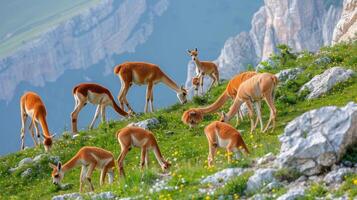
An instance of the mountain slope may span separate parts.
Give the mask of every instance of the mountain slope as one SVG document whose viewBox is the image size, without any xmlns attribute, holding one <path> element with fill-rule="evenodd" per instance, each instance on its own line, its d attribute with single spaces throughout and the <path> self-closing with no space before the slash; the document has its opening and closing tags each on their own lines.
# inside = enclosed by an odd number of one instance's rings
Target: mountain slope
<svg viewBox="0 0 357 200">
<path fill-rule="evenodd" d="M 135 196 L 143 194 L 154 199 L 172 199 L 202 198 L 207 194 L 200 194 L 197 189 L 208 186 L 200 185 L 200 180 L 204 177 L 223 168 L 235 166 L 246 167 L 251 165 L 254 158 L 262 156 L 269 152 L 277 153 L 280 147 L 278 138 L 287 123 L 304 112 L 313 109 L 329 105 L 342 106 L 351 101 L 357 101 L 357 93 L 351 91 L 357 91 L 357 81 L 356 76 L 347 82 L 339 85 L 322 97 L 307 101 L 301 96 L 297 94 L 300 87 L 314 76 L 331 67 L 340 66 L 357 71 L 357 42 L 350 44 L 342 44 L 331 47 L 324 47 L 317 56 L 304 52 L 297 59 L 293 58 L 289 59 L 283 64 L 279 62 L 278 67 L 264 70 L 275 73 L 283 69 L 304 66 L 304 72 L 297 79 L 285 84 L 281 83 L 277 90 L 276 103 L 278 113 L 277 129 L 272 133 L 267 134 L 257 133 L 253 135 L 248 135 L 249 125 L 247 119 L 238 127 L 252 154 L 227 165 L 224 151 L 220 150 L 215 167 L 209 169 L 206 164 L 208 149 L 207 142 L 203 132 L 204 126 L 219 117 L 215 114 L 205 116 L 203 123 L 194 129 L 188 129 L 181 121 L 182 112 L 189 108 L 211 104 L 221 93 L 225 87 L 226 83 L 222 84 L 202 98 L 197 98 L 185 105 L 177 104 L 150 114 L 145 114 L 129 120 L 101 124 L 99 128 L 91 131 L 82 131 L 79 137 L 72 139 L 66 134 L 56 140 L 50 155 L 59 157 L 62 162 L 68 161 L 83 145 L 91 145 L 101 147 L 112 151 L 116 157 L 121 150 L 115 137 L 116 131 L 133 121 L 143 120 L 152 117 L 158 118 L 160 122 L 157 126 L 151 128 L 155 135 L 164 156 L 172 162 L 168 184 L 171 190 L 163 190 L 159 192 L 150 193 L 151 186 L 159 176 L 160 170 L 152 154 L 150 169 L 141 173 L 139 167 L 139 150 L 134 148 L 128 155 L 125 161 L 126 179 L 118 180 L 117 173 L 114 185 L 99 186 L 99 174 L 96 170 L 92 179 L 97 192 L 110 190 L 121 197 Z M 44 152 L 43 147 L 38 147 L 0 157 L 0 188 L 2 188 L 0 199 L 48 199 L 54 195 L 78 191 L 79 168 L 66 174 L 63 182 L 74 184 L 66 190 L 60 190 L 51 184 L 50 171 L 48 164 L 49 160 L 45 159 L 39 163 L 26 165 L 12 173 L 8 172 L 10 168 L 15 167 L 20 160 L 26 157 L 33 157 Z M 215 194 L 232 195 L 236 193 L 243 195 L 236 189 L 228 188 Z M 323 57 L 329 57 L 332 62 L 319 64 L 314 61 Z M 32 168 L 32 174 L 24 178 L 20 175 L 28 168 Z M 266 122 L 268 115 L 267 107 L 263 105 L 263 121 Z M 340 189 L 344 192 L 348 192 L 352 195 L 356 194 L 356 188 L 348 190 Z M 224 110 L 228 109 L 230 102 L 224 106 Z M 277 62 L 283 58 L 274 56 Z M 231 182 L 227 187 L 234 187 Z M 276 191 L 277 196 L 283 191 Z M 338 191 L 329 191 L 334 194 Z"/>
</svg>

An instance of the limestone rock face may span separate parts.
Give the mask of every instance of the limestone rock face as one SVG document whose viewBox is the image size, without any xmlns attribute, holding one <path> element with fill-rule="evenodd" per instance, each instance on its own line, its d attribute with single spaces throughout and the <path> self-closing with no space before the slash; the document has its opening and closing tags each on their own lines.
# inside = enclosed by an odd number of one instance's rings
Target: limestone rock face
<svg viewBox="0 0 357 200">
<path fill-rule="evenodd" d="M 325 93 L 331 89 L 337 84 L 351 78 L 354 73 L 353 70 L 347 69 L 345 69 L 341 67 L 334 67 L 327 70 L 323 73 L 312 78 L 310 81 L 303 85 L 300 91 L 302 91 L 306 89 L 310 91 L 311 92 L 307 95 L 307 99 L 313 99 L 318 97 Z"/>
<path fill-rule="evenodd" d="M 305 193 L 305 189 L 300 187 L 296 188 L 291 188 L 287 193 L 283 195 L 276 199 L 279 200 L 293 200 L 303 197 Z"/>
<path fill-rule="evenodd" d="M 357 142 L 357 103 L 350 102 L 346 106 L 341 108 L 333 106 L 323 107 L 322 108 L 309 111 L 296 118 L 286 126 L 283 134 L 279 138 L 282 144 L 281 147 L 280 152 L 275 162 L 279 167 L 290 167 L 295 168 L 300 172 L 306 175 L 310 175 L 319 174 L 324 167 L 329 167 L 339 161 L 345 153 L 346 149 Z"/>
<path fill-rule="evenodd" d="M 263 186 L 272 182 L 276 182 L 275 177 L 274 179 L 274 174 L 276 171 L 276 169 L 270 168 L 262 168 L 264 169 L 259 169 L 255 171 L 254 175 L 252 175 L 249 179 L 247 183 L 247 190 L 245 190 L 249 193 L 253 193 L 256 192 L 262 188 Z"/>
<path fill-rule="evenodd" d="M 303 72 L 303 69 L 301 68 L 291 68 L 293 69 L 289 69 L 283 70 L 276 74 L 275 75 L 278 79 L 279 81 L 284 82 L 288 81 L 289 80 L 296 79 L 298 75 L 302 72 Z"/>
<path fill-rule="evenodd" d="M 357 31 L 357 1 L 355 0 L 344 0 L 343 7 L 343 9 L 341 17 L 337 24 L 333 33 L 333 38 L 332 43 L 334 44 L 340 42 L 357 39 L 356 37 Z"/>
<path fill-rule="evenodd" d="M 131 123 L 127 126 L 133 126 L 140 127 L 144 129 L 148 129 L 147 130 L 151 127 L 156 125 L 159 124 L 159 120 L 156 118 L 151 118 L 146 120 L 145 120 L 134 123 Z"/>
</svg>

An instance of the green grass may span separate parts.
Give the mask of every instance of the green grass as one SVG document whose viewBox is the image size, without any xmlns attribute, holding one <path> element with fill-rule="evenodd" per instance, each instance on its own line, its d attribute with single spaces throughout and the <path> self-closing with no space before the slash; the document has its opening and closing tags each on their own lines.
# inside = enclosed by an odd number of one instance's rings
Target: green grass
<svg viewBox="0 0 357 200">
<path fill-rule="evenodd" d="M 116 172 L 115 183 L 110 185 L 99 186 L 99 175 L 97 170 L 92 178 L 96 192 L 107 191 L 112 191 L 121 197 L 135 196 L 144 193 L 148 198 L 157 199 L 201 199 L 206 198 L 206 194 L 200 194 L 197 189 L 205 187 L 199 183 L 202 178 L 228 167 L 247 167 L 251 165 L 253 159 L 260 157 L 270 152 L 277 154 L 280 148 L 278 137 L 282 133 L 285 125 L 296 117 L 309 110 L 331 105 L 342 106 L 351 101 L 357 101 L 357 78 L 353 78 L 346 83 L 337 85 L 331 92 L 317 99 L 307 101 L 297 95 L 298 88 L 312 77 L 330 67 L 337 66 L 343 66 L 357 71 L 357 62 L 355 58 L 357 54 L 357 44 L 343 44 L 333 47 L 325 47 L 319 56 L 307 54 L 303 58 L 285 60 L 287 66 L 279 66 L 279 69 L 271 69 L 272 72 L 282 69 L 300 66 L 305 66 L 304 73 L 291 83 L 295 87 L 289 87 L 281 83 L 277 90 L 276 106 L 278 111 L 277 126 L 274 132 L 265 134 L 258 132 L 254 134 L 249 134 L 250 125 L 246 118 L 237 128 L 241 131 L 243 137 L 251 152 L 250 156 L 246 156 L 228 165 L 224 150 L 220 150 L 216 158 L 215 166 L 211 168 L 207 167 L 208 144 L 203 132 L 203 127 L 220 117 L 216 114 L 207 115 L 201 124 L 194 129 L 190 129 L 180 121 L 182 113 L 189 108 L 211 104 L 223 92 L 226 82 L 215 88 L 203 98 L 199 99 L 184 105 L 176 104 L 164 109 L 159 110 L 155 113 L 145 114 L 125 121 L 112 121 L 107 124 L 101 124 L 97 129 L 81 132 L 80 137 L 73 140 L 68 137 L 64 136 L 55 141 L 51 155 L 59 156 L 62 162 L 69 160 L 82 146 L 89 145 L 101 147 L 111 151 L 117 157 L 120 152 L 120 147 L 115 137 L 115 133 L 130 122 L 155 117 L 160 120 L 160 125 L 151 128 L 157 139 L 163 154 L 172 164 L 170 170 L 171 178 L 168 185 L 177 189 L 169 191 L 164 190 L 158 193 L 150 193 L 149 190 L 152 184 L 160 175 L 161 171 L 151 152 L 150 154 L 151 162 L 149 170 L 141 172 L 139 166 L 140 153 L 138 149 L 133 149 L 126 158 L 124 166 L 128 177 L 119 179 Z M 7 155 L 0 158 L 0 199 L 48 199 L 53 196 L 66 193 L 77 192 L 79 188 L 79 168 L 69 172 L 65 176 L 63 182 L 74 185 L 66 190 L 60 190 L 51 184 L 50 170 L 46 161 L 36 166 L 27 166 L 34 168 L 34 175 L 26 179 L 21 177 L 21 173 L 26 167 L 12 174 L 7 171 L 25 157 L 33 157 L 44 152 L 43 147 L 38 147 Z M 217 194 L 228 195 L 241 195 L 247 177 L 243 176 L 230 181 L 225 188 L 219 189 Z M 334 61 L 322 67 L 314 65 L 314 60 L 322 56 L 330 56 Z M 351 195 L 356 195 L 355 186 L 350 184 L 351 180 L 340 190 L 349 190 Z M 268 107 L 264 104 L 263 108 L 264 122 L 268 119 Z M 294 101 L 286 101 L 282 96 L 290 94 Z M 283 187 L 275 191 L 276 196 L 286 191 Z M 355 160 L 356 153 L 350 153 L 348 160 Z M 231 101 L 224 106 L 223 110 L 228 111 Z M 321 194 L 318 189 L 316 194 Z M 235 124 L 233 119 L 231 124 Z"/>
<path fill-rule="evenodd" d="M 14 51 L 24 43 L 36 37 L 43 32 L 57 24 L 66 20 L 81 12 L 82 10 L 91 6 L 100 1 L 96 0 L 78 0 L 74 1 L 70 0 L 63 0 L 59 1 L 51 0 L 33 0 L 29 1 L 25 0 L 5 0 L 0 3 L 0 19 L 3 19 L 0 28 L 0 57 L 3 57 Z"/>
</svg>

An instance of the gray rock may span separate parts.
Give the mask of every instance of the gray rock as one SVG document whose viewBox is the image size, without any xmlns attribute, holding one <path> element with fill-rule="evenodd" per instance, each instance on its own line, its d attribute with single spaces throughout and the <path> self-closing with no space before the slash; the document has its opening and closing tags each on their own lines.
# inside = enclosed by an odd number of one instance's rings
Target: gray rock
<svg viewBox="0 0 357 200">
<path fill-rule="evenodd" d="M 287 193 L 283 195 L 276 199 L 279 200 L 294 200 L 298 198 L 303 197 L 305 193 L 305 189 L 301 187 L 297 187 L 299 188 L 291 188 Z"/>
<path fill-rule="evenodd" d="M 306 90 L 310 91 L 306 98 L 309 99 L 313 99 L 318 97 L 324 94 L 330 90 L 331 89 L 337 84 L 341 82 L 343 82 L 352 77 L 354 73 L 354 71 L 350 69 L 345 69 L 342 67 L 334 67 L 327 70 L 321 74 L 314 77 L 308 82 L 301 87 L 300 92 L 300 93 L 305 90 Z"/>
<path fill-rule="evenodd" d="M 342 164 L 347 167 L 353 167 L 353 163 L 350 161 L 344 160 L 343 162 L 342 160 Z"/>
<path fill-rule="evenodd" d="M 344 0 L 343 3 L 343 10 L 340 18 L 334 30 L 333 35 L 332 44 L 335 44 L 343 41 L 356 40 L 357 20 L 357 1 L 355 0 Z"/>
<path fill-rule="evenodd" d="M 46 154 L 40 154 L 36 156 L 35 156 L 33 160 L 35 162 L 39 162 L 46 158 L 47 157 Z"/>
<path fill-rule="evenodd" d="M 285 128 L 284 133 L 279 138 L 280 142 L 282 143 L 280 153 L 275 161 L 275 164 L 280 167 L 291 167 L 295 168 L 302 173 L 306 175 L 320 174 L 322 168 L 331 166 L 340 160 L 345 153 L 347 148 L 357 142 L 357 103 L 350 102 L 346 106 L 341 108 L 333 106 L 323 107 L 322 108 L 309 111 L 291 121 Z"/>
<path fill-rule="evenodd" d="M 113 193 L 109 191 L 110 192 L 104 192 L 97 194 L 92 195 L 91 198 L 93 200 L 100 200 L 111 199 L 115 199 L 117 196 Z"/>
<path fill-rule="evenodd" d="M 283 184 L 276 181 L 274 181 L 270 183 L 265 186 L 262 190 L 263 193 L 269 192 L 273 190 L 273 189 L 277 189 L 278 188 L 283 187 Z"/>
<path fill-rule="evenodd" d="M 133 126 L 140 127 L 144 129 L 149 129 L 149 128 L 154 126 L 158 124 L 159 124 L 159 120 L 156 118 L 151 118 L 146 120 L 145 120 L 134 123 L 131 123 L 127 126 Z"/>
<path fill-rule="evenodd" d="M 324 179 L 323 179 L 325 183 L 329 185 L 334 184 L 340 184 L 344 180 L 344 176 L 348 174 L 348 173 L 352 173 L 354 171 L 350 168 L 341 168 L 335 171 L 332 171 L 327 174 Z"/>
<path fill-rule="evenodd" d="M 283 70 L 276 74 L 275 75 L 278 79 L 278 80 L 282 82 L 287 82 L 285 81 L 296 79 L 298 75 L 302 73 L 303 71 L 303 69 L 301 68 L 294 68 L 290 69 L 287 69 Z"/>
<path fill-rule="evenodd" d="M 262 200 L 271 199 L 270 195 L 266 194 L 255 194 L 255 195 L 249 198 L 249 200 Z"/>
<path fill-rule="evenodd" d="M 67 194 L 59 195 L 52 197 L 52 200 L 84 200 L 84 198 L 78 193 L 71 193 Z"/>
<path fill-rule="evenodd" d="M 223 170 L 222 170 L 201 180 L 201 184 L 207 184 L 209 183 L 213 185 L 222 185 L 234 177 L 239 176 L 245 172 L 245 169 L 241 168 L 228 168 Z"/>
<path fill-rule="evenodd" d="M 331 58 L 327 57 L 328 56 L 325 56 L 321 57 L 315 60 L 314 63 L 320 65 L 328 64 L 332 62 Z"/>
<path fill-rule="evenodd" d="M 270 162 L 274 161 L 276 157 L 275 156 L 275 155 L 270 152 L 271 153 L 269 153 L 262 157 L 257 160 L 257 164 L 258 166 L 263 165 Z"/>
<path fill-rule="evenodd" d="M 25 158 L 23 159 L 18 163 L 18 167 L 21 167 L 27 164 L 29 164 L 33 162 L 33 159 L 31 158 Z"/>
<path fill-rule="evenodd" d="M 304 176 L 300 176 L 297 180 L 294 181 L 297 182 L 299 183 L 300 182 L 305 182 L 307 179 L 307 177 L 303 175 Z"/>
<path fill-rule="evenodd" d="M 269 58 L 261 62 L 255 67 L 256 71 L 262 70 L 268 67 L 271 68 L 277 68 L 278 65 L 272 59 Z"/>
<path fill-rule="evenodd" d="M 246 191 L 249 193 L 252 193 L 257 192 L 261 189 L 266 185 L 272 182 L 276 182 L 275 177 L 274 179 L 274 174 L 276 171 L 276 169 L 270 168 L 267 168 L 263 169 L 259 169 L 255 171 L 254 175 L 253 175 L 249 178 L 247 183 L 247 187 Z"/>
<path fill-rule="evenodd" d="M 21 177 L 24 178 L 31 176 L 32 172 L 32 168 L 29 168 L 27 169 L 23 172 L 21 173 Z"/>
</svg>

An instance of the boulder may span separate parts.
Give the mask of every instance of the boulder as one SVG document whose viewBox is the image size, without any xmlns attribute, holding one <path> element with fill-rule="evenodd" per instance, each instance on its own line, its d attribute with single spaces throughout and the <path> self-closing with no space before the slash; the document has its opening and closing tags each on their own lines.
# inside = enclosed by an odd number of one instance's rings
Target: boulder
<svg viewBox="0 0 357 200">
<path fill-rule="evenodd" d="M 155 126 L 155 125 L 159 124 L 159 120 L 156 118 L 152 118 L 145 120 L 134 123 L 131 123 L 127 126 L 133 126 L 140 127 L 144 129 L 148 129 L 147 130 L 151 127 Z"/>
<path fill-rule="evenodd" d="M 282 143 L 279 155 L 275 161 L 275 164 L 280 167 L 290 167 L 295 168 L 300 172 L 308 176 L 318 174 L 321 172 L 324 167 L 330 167 L 341 159 L 348 147 L 349 147 L 357 142 L 357 104 L 353 102 L 349 102 L 346 106 L 341 108 L 334 106 L 329 106 L 309 111 L 296 118 L 286 126 L 284 132 L 279 138 L 280 142 Z"/>
<path fill-rule="evenodd" d="M 350 168 L 339 168 L 341 169 L 334 170 L 328 173 L 324 178 L 324 182 L 328 185 L 335 184 L 339 184 L 343 182 L 344 178 L 344 176 L 348 174 L 349 173 L 353 173 L 353 170 Z"/>
<path fill-rule="evenodd" d="M 287 82 L 285 81 L 296 79 L 298 75 L 302 73 L 303 71 L 303 69 L 301 68 L 293 68 L 291 69 L 287 69 L 283 70 L 276 74 L 275 75 L 281 83 L 282 82 Z"/>
<path fill-rule="evenodd" d="M 253 175 L 248 179 L 247 186 L 247 190 L 245 190 L 249 193 L 252 193 L 259 192 L 259 190 L 263 188 L 266 185 L 272 182 L 276 182 L 276 179 L 274 178 L 274 174 L 276 171 L 276 169 L 270 168 L 262 168 L 264 169 L 259 169 L 255 171 L 254 175 Z"/>
<path fill-rule="evenodd" d="M 59 195 L 52 197 L 52 200 L 84 200 L 84 198 L 78 193 L 71 193 L 67 194 Z"/>
<path fill-rule="evenodd" d="M 240 175 L 244 173 L 246 171 L 242 168 L 229 168 L 225 169 L 207 177 L 202 180 L 201 179 L 201 184 L 207 184 L 218 185 L 222 185 L 232 178 Z"/>
<path fill-rule="evenodd" d="M 33 162 L 33 159 L 31 158 L 25 158 L 23 159 L 18 163 L 18 167 L 21 167 L 27 164 L 29 164 Z"/>
<path fill-rule="evenodd" d="M 354 71 L 350 69 L 345 69 L 342 67 L 334 67 L 327 70 L 321 74 L 314 77 L 308 82 L 301 87 L 300 92 L 300 93 L 305 90 L 306 90 L 310 91 L 306 98 L 309 99 L 313 99 L 318 97 L 324 94 L 330 90 L 331 89 L 337 84 L 341 82 L 343 82 L 352 77 L 354 73 Z"/>
<path fill-rule="evenodd" d="M 113 193 L 109 191 L 108 192 L 104 192 L 97 194 L 92 195 L 91 198 L 93 200 L 101 200 L 112 199 L 116 199 L 117 196 Z"/>
<path fill-rule="evenodd" d="M 21 177 L 24 178 L 28 177 L 32 174 L 32 170 L 33 169 L 29 168 L 27 169 L 23 172 L 21 173 Z"/>
<path fill-rule="evenodd" d="M 324 56 L 322 57 L 321 57 L 315 60 L 314 63 L 319 65 L 323 65 L 328 64 L 332 62 L 331 58 L 327 57 L 328 56 Z"/>
<path fill-rule="evenodd" d="M 291 188 L 287 193 L 283 195 L 276 199 L 279 200 L 293 200 L 303 197 L 305 193 L 305 189 L 301 187 L 296 187 L 298 188 Z"/>
<path fill-rule="evenodd" d="M 274 154 L 270 152 L 271 153 L 269 153 L 262 157 L 258 159 L 257 160 L 257 164 L 258 166 L 266 164 L 275 160 L 276 158 Z"/>
</svg>

